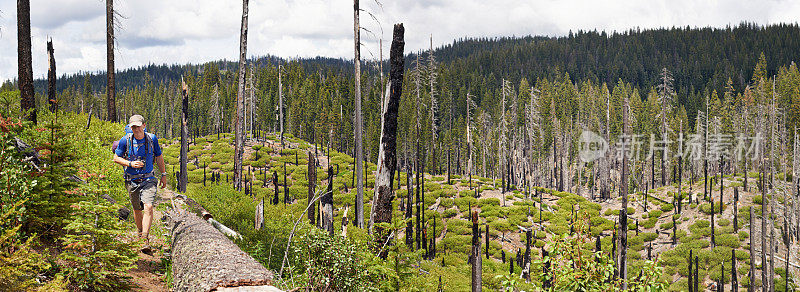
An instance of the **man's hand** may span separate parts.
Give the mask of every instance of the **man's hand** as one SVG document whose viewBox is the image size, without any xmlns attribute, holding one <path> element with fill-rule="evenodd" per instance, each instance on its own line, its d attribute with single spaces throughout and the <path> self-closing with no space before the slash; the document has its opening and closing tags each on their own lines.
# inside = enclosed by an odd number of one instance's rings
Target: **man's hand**
<svg viewBox="0 0 800 292">
<path fill-rule="evenodd" d="M 167 177 L 165 176 L 161 176 L 160 181 L 160 185 L 161 189 L 162 189 L 166 188 L 167 182 Z"/>
<path fill-rule="evenodd" d="M 143 162 L 141 161 L 132 161 L 131 163 L 131 167 L 136 168 L 141 168 L 145 166 Z"/>
</svg>

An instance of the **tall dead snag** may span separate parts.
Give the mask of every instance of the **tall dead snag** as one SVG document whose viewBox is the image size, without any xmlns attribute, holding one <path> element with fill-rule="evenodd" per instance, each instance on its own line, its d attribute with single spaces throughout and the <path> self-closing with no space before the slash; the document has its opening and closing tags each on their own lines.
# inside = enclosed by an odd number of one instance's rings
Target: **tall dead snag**
<svg viewBox="0 0 800 292">
<path fill-rule="evenodd" d="M 627 256 L 627 232 L 628 228 L 627 219 L 628 195 L 628 169 L 626 153 L 628 151 L 625 144 L 630 134 L 628 122 L 630 106 L 627 97 L 625 97 L 625 104 L 623 110 L 623 129 L 624 133 L 622 154 L 622 172 L 620 182 L 620 193 L 622 205 L 619 213 L 620 231 L 619 259 L 618 257 L 620 279 L 622 280 L 622 289 L 627 291 L 627 268 L 626 264 Z"/>
<path fill-rule="evenodd" d="M 328 186 L 326 192 L 322 195 L 320 208 L 322 217 L 321 221 L 321 225 L 323 229 L 329 233 L 332 237 L 334 233 L 333 222 L 334 218 L 333 213 L 333 188 L 334 178 L 333 167 L 329 166 L 327 172 L 328 182 Z"/>
<path fill-rule="evenodd" d="M 48 64 L 49 64 L 48 71 L 48 91 L 47 89 L 49 108 L 51 112 L 55 112 L 57 109 L 56 92 L 56 64 L 54 54 L 54 50 L 53 46 L 52 39 L 47 40 Z"/>
<path fill-rule="evenodd" d="M 362 127 L 361 98 L 360 65 L 360 36 L 359 13 L 359 0 L 354 0 L 354 60 L 355 106 L 354 134 L 355 138 L 355 159 L 356 167 L 354 176 L 356 181 L 357 194 L 356 195 L 356 225 L 360 228 L 364 228 L 363 191 L 363 187 L 364 181 L 362 177 L 363 169 Z"/>
<path fill-rule="evenodd" d="M 32 66 L 31 36 L 30 17 L 30 0 L 17 0 L 17 7 L 18 49 L 18 86 L 20 91 L 21 101 L 21 111 L 27 114 L 25 119 L 34 123 L 37 121 L 36 108 L 36 103 L 34 95 L 34 90 Z M 30 110 L 30 114 L 25 112 Z"/>
<path fill-rule="evenodd" d="M 411 179 L 412 175 L 410 172 L 407 172 L 407 190 L 405 214 L 405 218 L 407 221 L 405 232 L 406 239 L 405 240 L 406 245 L 410 248 L 413 248 L 414 240 L 413 234 L 414 230 L 413 223 L 411 219 L 413 215 L 413 205 L 412 200 L 413 187 L 411 183 Z"/>
<path fill-rule="evenodd" d="M 693 285 L 693 280 L 692 267 L 693 269 L 692 263 L 693 255 L 693 251 L 690 249 L 688 261 L 688 291 L 690 292 L 694 292 Z"/>
<path fill-rule="evenodd" d="M 113 8 L 113 0 L 106 0 L 106 25 L 107 63 L 107 121 L 117 122 L 115 99 L 115 79 L 114 56 L 114 43 L 115 39 L 114 24 L 114 20 L 115 12 Z"/>
<path fill-rule="evenodd" d="M 236 103 L 235 136 L 234 175 L 234 186 L 237 190 L 241 190 L 243 181 L 242 172 L 242 163 L 244 151 L 244 131 L 243 127 L 244 113 L 245 88 L 246 62 L 247 39 L 248 27 L 248 6 L 249 0 L 243 0 L 243 9 L 240 36 L 240 46 L 238 70 L 238 91 Z"/>
<path fill-rule="evenodd" d="M 738 220 L 738 196 L 739 198 L 738 191 L 738 187 L 734 187 L 734 203 L 733 201 L 734 209 L 734 215 L 733 222 L 734 232 L 738 232 L 739 227 Z M 746 177 L 746 172 L 745 175 Z"/>
<path fill-rule="evenodd" d="M 711 232 L 710 236 L 711 242 L 711 247 L 714 248 L 715 246 L 715 222 L 714 218 L 715 218 L 714 214 L 716 213 L 715 210 L 715 201 L 713 197 L 714 196 L 710 196 L 711 210 L 711 221 L 710 226 L 711 224 Z"/>
<path fill-rule="evenodd" d="M 316 184 L 316 166 L 314 154 L 309 151 L 308 156 L 307 172 L 308 188 L 308 201 L 309 205 L 307 215 L 308 213 L 308 218 L 311 225 L 315 225 L 315 219 L 317 214 L 316 209 L 316 201 L 314 200 Z"/>
<path fill-rule="evenodd" d="M 280 136 L 281 150 L 284 146 L 284 121 L 283 108 L 282 81 L 282 67 L 280 64 L 278 67 L 278 75 L 279 79 L 278 84 L 279 95 L 278 93 L 279 99 L 278 112 L 279 116 Z"/>
<path fill-rule="evenodd" d="M 255 226 L 254 226 L 256 230 L 260 230 L 262 228 L 264 224 L 264 220 L 263 216 L 264 212 L 263 209 L 264 205 L 264 201 L 262 198 L 257 206 L 256 205 L 254 224 L 255 222 Z"/>
<path fill-rule="evenodd" d="M 180 160 L 180 171 L 178 179 L 178 191 L 185 194 L 188 180 L 187 164 L 188 146 L 188 112 L 189 90 L 187 84 L 181 79 L 182 87 L 182 99 L 181 122 L 181 137 Z"/>
<path fill-rule="evenodd" d="M 733 292 L 738 292 L 738 280 L 736 266 L 736 260 L 735 249 L 731 249 L 731 287 Z M 723 282 L 724 284 L 724 279 Z"/>
<path fill-rule="evenodd" d="M 762 192 L 762 199 L 761 208 L 762 212 L 761 225 L 761 262 L 762 270 L 761 274 L 762 282 L 762 287 L 768 287 L 769 283 L 767 277 L 768 271 L 767 258 L 766 256 L 768 248 L 767 241 L 768 234 L 767 231 L 767 222 L 769 219 L 769 215 L 767 211 L 767 207 L 766 203 L 767 199 L 766 194 L 766 178 L 762 175 L 761 184 L 760 188 Z M 761 162 L 761 170 L 763 174 L 765 165 L 764 164 L 764 159 Z"/>
<path fill-rule="evenodd" d="M 471 264 L 471 292 L 477 292 L 482 291 L 482 279 L 481 275 L 482 269 L 481 246 L 481 239 L 480 241 L 481 234 L 480 230 L 478 226 L 478 211 L 473 211 L 471 216 L 472 224 L 472 245 L 470 257 Z"/>
<path fill-rule="evenodd" d="M 397 135 L 397 121 L 400 98 L 401 99 L 404 64 L 403 54 L 404 46 L 404 28 L 402 24 L 395 24 L 393 34 L 393 39 L 390 51 L 390 81 L 387 85 L 387 96 L 384 100 L 382 119 L 382 126 L 378 160 L 378 169 L 375 184 L 374 202 L 369 222 L 388 223 L 392 222 L 392 203 L 394 199 L 393 178 L 397 164 L 396 145 Z M 376 237 L 381 247 L 387 236 L 382 228 L 378 226 Z M 380 254 L 382 258 L 386 256 L 385 252 Z"/>
</svg>

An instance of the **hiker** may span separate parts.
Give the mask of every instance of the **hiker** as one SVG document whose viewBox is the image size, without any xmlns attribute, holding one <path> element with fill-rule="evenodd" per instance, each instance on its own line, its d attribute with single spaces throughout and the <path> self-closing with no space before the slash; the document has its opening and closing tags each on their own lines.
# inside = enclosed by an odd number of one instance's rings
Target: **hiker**
<svg viewBox="0 0 800 292">
<path fill-rule="evenodd" d="M 162 151 L 154 134 L 145 132 L 146 125 L 141 115 L 132 115 L 129 120 L 129 125 L 133 133 L 127 133 L 118 141 L 118 145 L 115 150 L 113 161 L 125 167 L 124 175 L 125 183 L 134 212 L 134 216 L 139 238 L 143 239 L 145 243 L 142 249 L 142 253 L 149 253 L 150 249 L 148 237 L 153 218 L 153 205 L 155 200 L 157 188 L 157 176 L 159 179 L 162 190 L 166 185 L 166 169 L 162 155 Z M 153 164 L 155 160 L 161 175 L 155 176 Z"/>
</svg>

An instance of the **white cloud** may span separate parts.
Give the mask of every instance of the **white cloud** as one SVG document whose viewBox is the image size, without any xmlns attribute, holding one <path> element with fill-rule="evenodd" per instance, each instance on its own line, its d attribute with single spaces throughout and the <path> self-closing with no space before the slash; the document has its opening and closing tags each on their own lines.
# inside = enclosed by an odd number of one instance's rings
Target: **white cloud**
<svg viewBox="0 0 800 292">
<path fill-rule="evenodd" d="M 797 22 L 800 14 L 800 3 L 787 1 L 717 0 L 713 1 L 673 0 L 638 1 L 634 0 L 493 0 L 414 0 L 398 1 L 362 0 L 361 24 L 372 33 L 362 32 L 363 58 L 377 56 L 378 38 L 385 39 L 384 49 L 388 50 L 392 24 L 403 21 L 406 28 L 406 52 L 427 49 L 431 33 L 436 47 L 462 37 L 479 37 L 541 35 L 565 35 L 571 30 L 591 30 L 622 31 L 633 28 L 736 25 L 744 20 L 764 24 L 783 22 Z M 120 20 L 121 29 L 117 34 L 118 40 L 116 66 L 119 70 L 154 63 L 197 63 L 225 58 L 229 60 L 238 60 L 238 44 L 242 10 L 240 1 L 198 0 L 116 0 L 115 5 L 124 18 Z M 350 0 L 288 0 L 280 1 L 250 0 L 248 52 L 249 56 L 270 54 L 286 57 L 308 57 L 319 56 L 352 58 L 353 10 Z M 105 69 L 105 0 L 31 0 L 31 13 L 35 78 L 44 77 L 46 70 L 45 38 L 50 35 L 54 40 L 59 74 Z M 0 1 L 0 80 L 16 78 L 16 7 L 14 1 Z"/>
</svg>

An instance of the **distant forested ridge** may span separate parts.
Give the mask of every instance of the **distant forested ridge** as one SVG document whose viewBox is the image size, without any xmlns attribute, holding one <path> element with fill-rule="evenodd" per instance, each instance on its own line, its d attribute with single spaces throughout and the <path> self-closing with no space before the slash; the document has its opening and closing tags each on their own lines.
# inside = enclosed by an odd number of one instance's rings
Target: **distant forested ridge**
<svg viewBox="0 0 800 292">
<path fill-rule="evenodd" d="M 461 174 L 466 168 L 494 171 L 499 162 L 497 149 L 515 143 L 534 143 L 537 160 L 552 151 L 553 132 L 562 132 L 577 135 L 579 128 L 600 131 L 611 129 L 609 140 L 620 134 L 622 99 L 628 96 L 639 117 L 635 125 L 639 134 L 663 136 L 653 124 L 669 124 L 671 139 L 682 127 L 684 134 L 695 131 L 698 118 L 719 117 L 726 132 L 733 133 L 732 118 L 743 115 L 742 109 L 750 104 L 764 104 L 775 95 L 776 105 L 785 115 L 787 134 L 793 138 L 792 128 L 800 122 L 800 78 L 794 61 L 800 60 L 800 27 L 796 24 L 759 25 L 744 23 L 736 27 L 633 30 L 620 33 L 581 31 L 560 37 L 542 37 L 462 39 L 431 51 L 407 52 L 405 81 L 400 108 L 398 141 L 401 163 L 409 163 L 417 141 L 422 144 L 426 170 L 439 174 L 449 166 Z M 353 61 L 331 58 L 291 59 L 263 56 L 247 63 L 246 125 L 248 130 L 277 131 L 279 95 L 282 91 L 286 132 L 307 141 L 327 143 L 342 153 L 353 153 Z M 235 112 L 238 63 L 223 60 L 201 64 L 177 65 L 153 65 L 119 71 L 117 75 L 117 115 L 122 118 L 138 112 L 151 121 L 151 131 L 165 137 L 175 137 L 179 127 L 179 81 L 185 79 L 191 91 L 189 127 L 193 136 L 234 131 L 231 122 Z M 377 161 L 380 128 L 380 103 L 389 66 L 375 61 L 364 61 L 361 78 L 366 158 L 371 161 Z M 97 72 L 62 76 L 57 84 L 61 109 L 104 115 L 105 75 Z M 39 105 L 47 104 L 43 96 L 44 80 L 37 82 Z M 472 146 L 464 139 L 468 127 L 472 133 Z M 468 167 L 465 155 L 477 159 Z M 530 157 L 530 145 L 520 152 Z M 522 132 L 528 132 L 530 141 L 524 142 Z M 535 133 L 525 127 L 538 127 L 542 131 Z M 667 92 L 656 87 L 667 84 Z"/>
<path fill-rule="evenodd" d="M 800 58 L 800 29 L 797 23 L 762 26 L 750 23 L 743 23 L 737 26 L 722 28 L 702 28 L 680 27 L 653 29 L 633 29 L 623 32 L 578 31 L 562 37 L 535 36 L 488 38 L 463 38 L 435 49 L 434 54 L 443 69 L 456 71 L 464 76 L 460 83 L 472 81 L 468 76 L 481 76 L 489 79 L 489 86 L 499 86 L 501 77 L 512 80 L 546 78 L 550 79 L 562 73 L 568 73 L 573 79 L 612 83 L 622 79 L 641 89 L 655 85 L 660 70 L 665 67 L 675 75 L 675 87 L 688 93 L 689 89 L 723 89 L 728 77 L 732 78 L 735 89 L 742 90 L 751 77 L 760 53 L 768 55 L 766 73 L 772 75 L 782 66 Z M 117 87 L 122 90 L 142 85 L 146 71 L 151 80 L 156 82 L 180 80 L 181 74 L 202 72 L 203 65 L 181 65 L 152 64 L 118 71 Z M 333 71 L 339 74 L 351 74 L 352 60 L 318 57 L 297 59 L 306 71 Z M 57 84 L 59 92 L 71 86 L 82 87 L 85 75 L 90 75 L 91 86 L 97 90 L 104 90 L 106 82 L 104 72 L 81 72 L 60 77 Z M 273 64 L 287 60 L 272 56 L 262 56 L 254 60 L 258 65 Z M 219 60 L 211 63 L 224 70 L 237 70 L 236 61 Z M 45 91 L 45 80 L 36 80 L 36 91 L 40 93 Z M 416 54 L 412 52 L 407 56 L 406 64 L 411 64 Z M 366 66 L 375 74 L 375 66 Z"/>
</svg>

